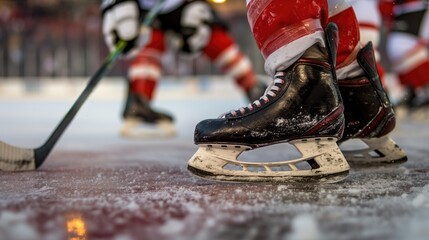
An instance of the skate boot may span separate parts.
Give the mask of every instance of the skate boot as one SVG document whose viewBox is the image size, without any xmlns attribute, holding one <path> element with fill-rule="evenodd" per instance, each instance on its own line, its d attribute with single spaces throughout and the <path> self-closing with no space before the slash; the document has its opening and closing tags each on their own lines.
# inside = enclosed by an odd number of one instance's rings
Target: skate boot
<svg viewBox="0 0 429 240">
<path fill-rule="evenodd" d="M 405 153 L 388 135 L 394 128 L 396 123 L 394 110 L 390 101 L 386 93 L 383 88 L 377 72 L 372 44 L 370 43 L 360 50 L 357 56 L 357 60 L 359 64 L 364 71 L 364 75 L 351 79 L 339 80 L 338 83 L 345 108 L 344 114 L 345 114 L 346 123 L 343 138 L 339 141 L 342 143 L 351 139 L 359 139 L 367 145 L 358 150 L 347 150 L 342 147 L 346 144 L 341 144 L 342 151 L 349 163 L 363 164 L 401 163 L 407 160 Z"/>
<path fill-rule="evenodd" d="M 236 181 L 334 181 L 343 180 L 348 174 L 349 166 L 337 144 L 337 140 L 341 138 L 344 127 L 343 105 L 333 72 L 335 60 L 329 58 L 327 50 L 315 44 L 305 52 L 303 56 L 287 69 L 276 73 L 273 82 L 263 97 L 247 106 L 226 114 L 222 118 L 205 120 L 199 123 L 195 128 L 194 141 L 200 147 L 188 163 L 188 169 L 193 173 L 202 177 L 215 180 Z M 274 162 L 250 162 L 238 160 L 237 157 L 243 152 L 262 147 L 282 143 L 290 143 L 299 150 L 302 156 L 297 159 Z M 331 56 L 335 56 L 336 46 L 335 37 L 328 39 L 330 50 Z"/>
<path fill-rule="evenodd" d="M 173 122 L 173 118 L 169 115 L 165 113 L 155 111 L 151 107 L 148 101 L 143 97 L 129 91 L 123 114 L 124 122 L 123 127 L 120 132 L 123 137 L 134 138 L 168 137 L 174 136 L 176 132 Z"/>
</svg>

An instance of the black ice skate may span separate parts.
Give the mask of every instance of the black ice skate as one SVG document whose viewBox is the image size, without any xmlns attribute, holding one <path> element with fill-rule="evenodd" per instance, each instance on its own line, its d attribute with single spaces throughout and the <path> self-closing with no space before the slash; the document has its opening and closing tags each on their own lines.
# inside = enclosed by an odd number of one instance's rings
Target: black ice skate
<svg viewBox="0 0 429 240">
<path fill-rule="evenodd" d="M 287 69 L 276 73 L 272 85 L 263 97 L 247 106 L 227 114 L 220 118 L 201 121 L 196 127 L 194 137 L 195 143 L 199 145 L 199 149 L 189 161 L 188 168 L 191 172 L 202 177 L 217 180 L 242 181 L 340 181 L 348 175 L 349 166 L 337 144 L 337 140 L 341 138 L 344 127 L 343 105 L 333 72 L 335 60 L 331 58 L 331 64 L 326 50 L 314 44 L 300 59 Z M 244 151 L 280 143 L 289 143 L 293 145 L 301 152 L 302 156 L 297 159 L 278 162 L 247 162 L 236 159 Z M 330 56 L 335 56 L 336 46 L 336 26 L 331 24 L 327 31 L 328 43 L 331 48 Z"/>
<path fill-rule="evenodd" d="M 124 122 L 123 127 L 120 132 L 123 137 L 136 138 L 165 137 L 171 137 L 175 135 L 176 131 L 173 122 L 173 118 L 169 115 L 165 113 L 155 111 L 151 107 L 148 101 L 143 97 L 129 91 L 123 114 Z"/>
<path fill-rule="evenodd" d="M 376 67 L 372 44 L 370 43 L 360 50 L 357 56 L 357 60 L 359 64 L 364 71 L 364 75 L 351 79 L 340 80 L 338 83 L 345 107 L 344 111 L 346 122 L 344 134 L 341 143 L 351 139 L 361 139 L 367 146 L 358 150 L 345 150 L 342 145 L 342 150 L 347 160 L 352 163 L 368 164 L 395 163 L 405 162 L 407 158 L 404 152 L 388 135 L 394 128 L 396 123 L 395 114 L 391 103 L 387 95 L 382 86 Z"/>
</svg>

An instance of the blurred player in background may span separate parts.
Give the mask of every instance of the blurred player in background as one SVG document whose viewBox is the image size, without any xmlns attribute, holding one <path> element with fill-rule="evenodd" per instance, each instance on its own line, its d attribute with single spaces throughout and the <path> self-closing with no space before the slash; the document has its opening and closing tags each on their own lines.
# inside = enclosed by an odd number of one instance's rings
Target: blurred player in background
<svg viewBox="0 0 429 240">
<path fill-rule="evenodd" d="M 391 66 L 391 70 L 396 74 L 400 82 L 405 88 L 405 92 L 403 100 L 398 101 L 398 104 L 403 106 L 409 109 L 414 110 L 429 104 L 429 54 L 428 43 L 429 37 L 428 2 L 424 0 L 352 0 L 351 2 L 356 14 L 359 24 L 361 39 L 362 43 L 373 42 L 375 50 L 379 73 L 382 80 L 384 70 L 380 63 L 380 56 L 377 51 L 380 39 L 380 29 L 383 22 L 387 34 L 386 39 L 386 53 Z"/>
<path fill-rule="evenodd" d="M 150 29 L 144 29 L 147 33 L 143 35 L 149 39 L 143 39 L 145 47 L 139 48 L 138 42 L 142 40 L 136 35 L 139 30 L 137 20 L 143 18 L 158 0 L 120 0 L 116 1 L 103 1 L 103 31 L 109 48 L 113 49 L 119 38 L 129 40 L 131 39 L 129 53 L 133 58 L 128 71 L 129 87 L 128 94 L 123 114 L 124 120 L 124 126 L 121 131 L 123 136 L 132 137 L 159 136 L 171 136 L 175 134 L 175 128 L 173 122 L 173 117 L 166 113 L 154 110 L 151 106 L 155 91 L 162 74 L 161 59 L 167 50 L 166 37 L 172 37 L 181 54 L 186 54 L 190 56 L 205 55 L 224 73 L 232 77 L 238 85 L 246 94 L 250 101 L 257 99 L 265 90 L 267 85 L 257 80 L 249 60 L 239 49 L 235 42 L 228 32 L 226 25 L 218 16 L 209 3 L 203 0 L 166 0 L 159 14 Z"/>
<path fill-rule="evenodd" d="M 429 104 L 429 20 L 428 1 L 424 0 L 384 0 L 383 3 L 384 14 L 385 18 L 391 21 L 391 29 L 387 41 L 387 52 L 393 72 L 397 75 L 401 84 L 407 87 L 407 94 L 404 101 L 405 105 L 411 110 L 418 109 Z"/>
</svg>

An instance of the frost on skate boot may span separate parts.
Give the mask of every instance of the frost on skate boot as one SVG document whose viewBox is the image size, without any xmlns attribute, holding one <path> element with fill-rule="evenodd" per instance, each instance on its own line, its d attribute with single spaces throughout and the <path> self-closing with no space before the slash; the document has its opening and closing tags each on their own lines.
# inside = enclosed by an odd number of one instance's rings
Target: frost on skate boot
<svg viewBox="0 0 429 240">
<path fill-rule="evenodd" d="M 211 119 L 200 122 L 195 129 L 194 140 L 199 149 L 188 162 L 188 169 L 193 173 L 202 177 L 216 180 L 239 181 L 338 181 L 344 179 L 349 170 L 349 166 L 337 144 L 337 140 L 342 136 L 344 125 L 343 105 L 333 72 L 335 68 L 329 58 L 326 50 L 314 44 L 300 59 L 287 69 L 276 73 L 272 84 L 264 96 L 247 106 L 231 112 L 218 119 Z M 249 162 L 238 160 L 237 157 L 244 151 L 280 143 L 290 143 L 298 149 L 302 156 L 298 159 L 275 162 Z"/>
<path fill-rule="evenodd" d="M 155 111 L 151 107 L 148 101 L 143 97 L 129 91 L 123 114 L 124 122 L 123 128 L 121 130 L 121 134 L 123 137 L 136 138 L 165 137 L 171 137 L 175 135 L 176 131 L 173 122 L 173 118 L 169 115 L 165 113 Z"/>
<path fill-rule="evenodd" d="M 351 79 L 340 80 L 338 83 L 345 108 L 344 112 L 346 121 L 344 133 L 341 143 L 351 139 L 361 139 L 365 144 L 365 146 L 358 150 L 348 150 L 341 146 L 344 154 L 349 162 L 365 164 L 396 163 L 405 162 L 407 158 L 403 150 L 390 139 L 388 135 L 394 128 L 396 123 L 395 114 L 391 103 L 386 93 L 383 88 L 377 72 L 373 51 L 372 44 L 370 43 L 360 50 L 357 56 L 357 60 L 359 64 L 364 71 L 364 75 Z"/>
</svg>

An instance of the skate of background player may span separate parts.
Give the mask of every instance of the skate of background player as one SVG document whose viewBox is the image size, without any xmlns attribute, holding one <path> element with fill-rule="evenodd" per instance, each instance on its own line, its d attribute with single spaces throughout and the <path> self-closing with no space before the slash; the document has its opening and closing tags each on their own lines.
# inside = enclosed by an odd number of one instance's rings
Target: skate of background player
<svg viewBox="0 0 429 240">
<path fill-rule="evenodd" d="M 34 149 L 30 148 L 19 148 L 0 141 L 0 170 L 7 171 L 25 171 L 34 170 L 40 167 L 43 163 L 63 133 L 78 112 L 81 107 L 92 92 L 99 82 L 109 71 L 112 67 L 122 55 L 123 51 L 126 47 L 127 43 L 123 41 L 119 41 L 115 48 L 105 60 L 101 67 L 97 71 L 90 79 L 87 85 L 81 94 L 47 140 L 46 140 L 44 144 L 39 147 Z M 159 0 L 153 7 L 145 17 L 142 22 L 143 26 L 149 26 L 161 9 L 165 0 Z"/>
</svg>

